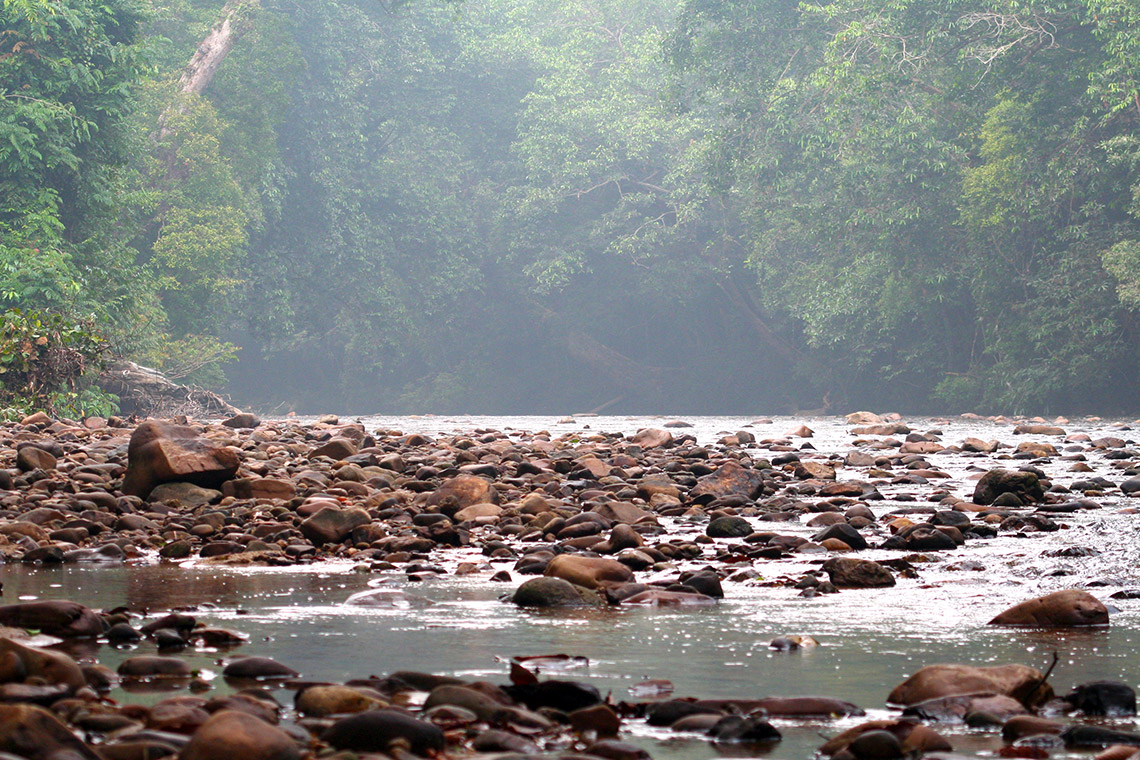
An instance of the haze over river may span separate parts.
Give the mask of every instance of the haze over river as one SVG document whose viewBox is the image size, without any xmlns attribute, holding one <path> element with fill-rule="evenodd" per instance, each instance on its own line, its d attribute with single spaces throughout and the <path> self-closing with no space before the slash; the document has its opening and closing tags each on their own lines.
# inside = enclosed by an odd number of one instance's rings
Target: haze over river
<svg viewBox="0 0 1140 760">
<path fill-rule="evenodd" d="M 759 579 L 724 582 L 725 598 L 714 606 L 533 611 L 500 601 L 526 578 L 513 573 L 514 560 L 493 561 L 471 576 L 452 573 L 461 561 L 487 562 L 478 548 L 447 550 L 440 555 L 446 575 L 412 582 L 402 568 L 376 573 L 348 562 L 277 568 L 231 568 L 157 562 L 123 566 L 4 567 L 4 601 L 63 598 L 106 610 L 120 605 L 157 612 L 194 606 L 197 618 L 250 635 L 241 652 L 272 657 L 300 671 L 305 679 L 341 681 L 407 669 L 506 683 L 510 656 L 563 653 L 588 658 L 588 664 L 566 672 L 564 677 L 589 681 L 618 700 L 639 701 L 628 689 L 644 679 L 667 679 L 675 685 L 673 696 L 742 697 L 821 695 L 850 700 L 866 709 L 870 718 L 893 716 L 884 703 L 889 690 L 923 665 L 949 661 L 977 665 L 1020 663 L 1046 669 L 1054 651 L 1061 657 L 1049 680 L 1060 695 L 1087 681 L 1113 678 L 1140 689 L 1140 600 L 1109 599 L 1116 592 L 1140 588 L 1137 502 L 1113 490 L 1092 497 L 1103 508 L 1053 516 L 1062 530 L 970 540 L 959 550 L 911 558 L 919 573 L 888 589 L 849 590 L 807 599 L 790 586 L 768 584 L 816 569 L 827 555 L 794 553 L 791 559 L 752 562 Z M 856 718 L 828 723 L 773 720 L 785 740 L 766 749 L 709 744 L 704 738 L 633 724 L 626 730 L 656 758 L 809 757 L 827 736 L 866 719 Z M 362 417 L 366 429 L 438 434 L 483 429 L 570 432 L 622 431 L 661 426 L 671 418 L 595 417 L 561 421 L 551 417 Z M 1049 441 L 1063 456 L 1035 462 L 1058 485 L 1099 475 L 1117 484 L 1128 477 L 1105 452 L 1079 444 L 1093 472 L 1071 472 L 1062 437 L 1014 435 L 1012 421 L 907 418 L 913 431 L 940 430 L 943 445 L 957 444 L 969 437 L 1015 445 L 1024 440 Z M 986 622 L 1009 605 L 1064 587 L 1086 589 L 1111 606 L 1111 625 L 1106 629 L 1054 631 L 988 628 Z M 949 452 L 926 455 L 931 464 L 952 476 L 949 480 L 917 485 L 875 481 L 885 500 L 867 502 L 877 517 L 897 509 L 934 505 L 928 497 L 940 488 L 969 501 L 978 473 L 1000 466 L 1017 468 L 1007 447 L 990 456 Z M 743 417 L 684 418 L 694 427 L 675 431 L 712 446 L 724 434 L 747 429 L 762 443 L 806 423 L 816 435 L 791 441 L 845 456 L 856 440 L 843 418 L 776 418 L 768 425 Z M 965 756 L 992 756 L 1002 745 L 999 736 L 958 726 L 937 726 Z M 1074 420 L 1061 425 L 1068 434 L 1134 438 L 1126 422 Z M 128 655 L 153 652 L 152 642 L 127 651 L 81 642 L 67 650 L 114 667 Z M 395 606 L 376 608 L 344 604 L 352 595 L 378 585 L 406 591 Z M 817 638 L 819 647 L 790 653 L 769 650 L 770 640 L 791 633 Z M 221 652 L 203 651 L 184 654 L 209 676 L 220 671 Z M 673 534 L 702 535 L 705 524 L 661 517 Z M 818 530 L 799 523 L 759 523 L 755 527 L 809 536 Z M 1095 556 L 1048 557 L 1066 547 L 1091 547 Z M 869 559 L 898 558 L 901 552 L 870 549 L 857 555 Z M 1137 730 L 1134 719 L 1109 721 L 1114 728 Z M 510 583 L 489 580 L 498 569 L 512 571 Z M 113 692 L 112 697 L 143 701 L 152 697 Z M 1054 748 L 1052 757 L 1089 756 Z M 218 691 L 229 688 L 218 675 L 212 682 Z M 772 454 L 761 446 L 756 457 Z"/>
</svg>

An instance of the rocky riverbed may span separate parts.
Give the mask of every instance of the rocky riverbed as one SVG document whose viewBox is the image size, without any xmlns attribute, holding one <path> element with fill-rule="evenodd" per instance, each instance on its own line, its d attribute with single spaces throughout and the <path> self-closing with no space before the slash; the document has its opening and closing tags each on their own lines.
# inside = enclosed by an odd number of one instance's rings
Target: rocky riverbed
<svg viewBox="0 0 1140 760">
<path fill-rule="evenodd" d="M 0 551 L 7 569 L 0 644 L 0 752 L 31 758 L 251 757 L 492 755 L 627 758 L 763 754 L 882 758 L 953 753 L 1037 757 L 1110 752 L 1126 758 L 1139 743 L 1132 686 L 1140 675 L 1123 648 L 1096 637 L 1135 623 L 1133 493 L 1140 493 L 1140 471 L 1129 424 L 1095 420 L 904 420 L 862 413 L 828 420 L 750 420 L 715 434 L 680 419 L 631 429 L 611 419 L 552 420 L 548 430 L 487 426 L 446 433 L 339 419 L 262 421 L 249 414 L 219 422 L 28 419 L 0 430 Z M 421 655 L 388 672 L 322 670 L 318 641 L 302 657 L 244 631 L 238 602 L 228 617 L 197 581 L 245 573 L 295 577 L 325 570 L 353 580 L 345 599 L 308 601 L 382 613 L 384 626 L 404 618 L 432 625 L 420 609 L 446 596 L 478 595 L 518 628 L 509 639 L 520 646 L 497 672 L 459 673 L 453 652 Z M 926 623 L 936 640 L 950 618 L 961 641 L 911 649 L 889 684 L 861 677 L 853 663 L 831 679 L 803 678 L 816 651 L 853 651 L 860 638 L 886 650 L 867 611 L 878 606 Z M 694 647 L 646 639 L 642 679 L 629 674 L 619 690 L 588 676 L 590 661 L 577 653 L 520 649 L 605 638 L 633 620 L 662 635 L 695 636 Z M 784 626 L 753 646 L 780 659 L 778 679 L 754 687 L 726 673 L 750 652 L 730 652 L 707 681 L 693 680 L 688 668 L 739 618 L 777 618 Z M 174 588 L 109 601 L 90 583 L 63 588 L 81 567 L 83 577 L 163 578 Z M 999 663 L 979 649 L 997 639 L 1008 644 Z M 405 630 L 410 652 L 434 634 Z M 1108 660 L 1087 657 L 1102 646 L 1121 655 Z M 1050 652 L 1065 654 L 1050 672 Z"/>
</svg>

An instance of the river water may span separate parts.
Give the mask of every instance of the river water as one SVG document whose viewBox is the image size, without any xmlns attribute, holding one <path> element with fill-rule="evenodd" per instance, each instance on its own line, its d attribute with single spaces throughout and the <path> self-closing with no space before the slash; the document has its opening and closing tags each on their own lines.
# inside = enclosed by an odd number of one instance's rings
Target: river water
<svg viewBox="0 0 1140 760">
<path fill-rule="evenodd" d="M 403 571 L 368 572 L 347 562 L 284 568 L 229 568 L 147 562 L 123 566 L 3 567 L 4 601 L 65 598 L 106 610 L 121 605 L 158 612 L 193 607 L 197 618 L 250 635 L 240 652 L 273 657 L 315 680 L 340 681 L 410 669 L 506 683 L 510 656 L 564 653 L 589 660 L 564 676 L 591 682 L 618 700 L 631 700 L 629 688 L 644 679 L 668 679 L 675 695 L 707 698 L 822 695 L 853 701 L 875 718 L 895 715 L 884 706 L 888 691 L 921 666 L 945 661 L 982 665 L 1015 662 L 1046 669 L 1054 651 L 1061 658 L 1049 681 L 1060 694 L 1079 683 L 1106 677 L 1140 688 L 1140 601 L 1108 599 L 1112 593 L 1140 587 L 1137 520 L 1129 500 L 1113 491 L 1096 498 L 1102 509 L 1055 517 L 1066 530 L 969 541 L 965 547 L 918 562 L 919 578 L 899 580 L 897 587 L 801 598 L 795 589 L 766 585 L 785 577 L 797 578 L 824 560 L 816 555 L 755 563 L 760 579 L 724 583 L 725 599 L 712 607 L 551 611 L 522 610 L 500 600 L 524 579 L 496 584 L 489 576 L 514 562 L 496 562 L 469 576 L 451 574 L 460 561 L 486 562 L 476 549 L 452 550 L 441 562 L 450 572 L 432 580 L 411 582 Z M 775 721 L 785 740 L 765 750 L 709 744 L 703 738 L 632 724 L 622 732 L 661 760 L 743 757 L 810 758 L 823 739 L 863 720 L 853 718 L 832 723 Z M 1105 630 L 1056 631 L 991 629 L 984 623 L 1008 606 L 1043 593 L 1073 587 L 1086 589 L 1111 605 L 1111 625 Z M 364 417 L 365 428 L 432 434 L 482 429 L 567 432 L 625 431 L 661 426 L 668 418 L 412 418 Z M 927 457 L 952 478 L 925 485 L 879 485 L 886 499 L 868 504 L 878 516 L 896 509 L 931 505 L 926 499 L 938 486 L 969 499 L 977 472 L 1003 464 L 992 457 L 944 453 Z M 940 430 L 947 445 L 972 437 L 1014 444 L 1024 440 L 1047 440 L 1062 449 L 1063 439 L 1013 435 L 1013 423 L 957 420 L 907 419 L 914 431 Z M 711 444 L 724 434 L 747 428 L 760 440 L 782 436 L 805 420 L 780 417 L 761 425 L 748 418 L 685 418 L 700 443 Z M 1070 473 L 1071 461 L 1036 462 L 1059 484 L 1100 474 L 1117 484 L 1126 476 L 1100 451 L 1084 451 L 1093 473 Z M 806 420 L 816 435 L 808 442 L 821 452 L 847 453 L 855 441 L 842 417 Z M 995 734 L 940 726 L 961 755 L 992 757 L 1002 744 Z M 91 644 L 72 645 L 75 655 L 114 667 L 126 656 L 154 651 L 146 642 L 132 651 Z M 1128 424 L 1092 419 L 1063 424 L 1067 432 L 1131 439 Z M 230 688 L 218 674 L 225 651 L 190 651 L 183 654 L 221 691 Z M 353 594 L 373 588 L 404 591 L 396 605 L 374 608 L 344 604 Z M 770 651 L 768 642 L 782 634 L 812 635 L 821 645 L 791 653 Z M 1068 546 L 1093 547 L 1097 556 L 1060 559 L 1045 555 Z M 168 694 L 118 691 L 112 697 L 133 701 L 154 701 Z M 804 525 L 778 523 L 776 531 L 809 535 L 815 530 Z M 672 521 L 673 532 L 699 534 L 704 526 Z M 875 560 L 900 554 L 871 550 L 858 555 Z M 1132 719 L 1111 721 L 1113 727 L 1135 731 Z M 1077 757 L 1076 753 L 1054 750 L 1053 757 Z"/>
</svg>

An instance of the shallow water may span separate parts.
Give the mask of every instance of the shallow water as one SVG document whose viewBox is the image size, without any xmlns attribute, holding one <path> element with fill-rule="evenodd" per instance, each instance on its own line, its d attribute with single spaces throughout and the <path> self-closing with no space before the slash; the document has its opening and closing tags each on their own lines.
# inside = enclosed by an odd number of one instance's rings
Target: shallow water
<svg viewBox="0 0 1140 760">
<path fill-rule="evenodd" d="M 1068 530 L 968 542 L 965 547 L 917 565 L 920 576 L 884 590 L 856 590 L 806 599 L 793 589 L 764 586 L 764 581 L 798 576 L 824 559 L 811 556 L 754 563 L 762 579 L 724 583 L 726 598 L 715 606 L 684 609 L 522 610 L 499 600 L 522 580 L 503 585 L 488 580 L 495 570 L 510 569 L 514 560 L 492 563 L 475 575 L 410 582 L 403 572 L 363 573 L 346 562 L 303 567 L 238 569 L 172 564 L 112 567 L 3 568 L 4 600 L 66 598 L 106 610 L 120 605 L 157 611 L 196 606 L 199 619 L 249 634 L 251 642 L 235 652 L 273 657 L 315 680 L 340 681 L 410 669 L 506 683 L 510 656 L 562 653 L 587 657 L 590 664 L 565 676 L 589 681 L 618 700 L 631 700 L 628 687 L 647 678 L 666 678 L 675 685 L 674 696 L 721 697 L 824 695 L 856 702 L 873 717 L 891 716 L 884 703 L 888 691 L 921 666 L 943 661 L 980 665 L 1018 662 L 1045 669 L 1055 651 L 1061 658 L 1049 681 L 1060 694 L 1078 683 L 1107 677 L 1140 688 L 1140 601 L 1116 601 L 1109 629 L 1059 632 L 988 629 L 986 620 L 1016 602 L 1060 588 L 1087 587 L 1102 600 L 1118 590 L 1139 586 L 1137 517 L 1120 511 L 1130 504 L 1118 496 L 1098 498 L 1104 509 L 1056 517 Z M 712 746 L 700 738 L 632 725 L 632 736 L 660 760 L 726 756 L 809 757 L 827 736 L 864 719 L 850 719 L 830 724 L 775 721 L 786 739 L 771 748 Z M 489 428 L 552 432 L 631 431 L 664 423 L 664 418 L 599 417 L 560 423 L 552 418 L 363 418 L 366 428 L 435 434 Z M 996 467 L 994 458 L 934 453 L 928 461 L 953 476 L 948 483 L 879 487 L 888 500 L 869 503 L 877 516 L 897 508 L 930 505 L 924 499 L 941 486 L 964 498 L 973 492 L 970 467 Z M 1061 439 L 1012 435 L 1013 424 L 913 419 L 906 422 L 917 431 L 941 428 L 946 445 L 970 436 L 1007 442 Z M 822 452 L 847 453 L 853 440 L 841 418 L 806 421 L 817 433 L 809 442 Z M 1099 452 L 1085 452 L 1095 473 L 1070 473 L 1061 459 L 1040 465 L 1060 484 L 1098 474 L 1118 483 L 1125 477 Z M 990 756 L 1002 745 L 996 735 L 940 726 L 960 754 Z M 750 425 L 748 418 L 686 418 L 695 427 L 672 432 L 693 434 L 703 444 Z M 351 595 L 374 587 L 399 589 L 408 595 L 396 608 L 372 608 L 344 605 Z M 126 656 L 154 651 L 146 642 L 134 651 L 79 645 L 75 654 L 114 667 Z M 819 648 L 790 653 L 769 651 L 768 641 L 781 634 L 807 634 L 819 640 Z M 1129 438 L 1131 432 L 1109 422 L 1073 421 L 1066 431 Z M 804 421 L 778 417 L 772 424 L 747 427 L 760 439 L 779 437 Z M 185 655 L 209 677 L 219 672 L 224 652 L 196 651 Z M 1100 556 L 1066 559 L 1043 557 L 1044 552 L 1076 545 L 1096 547 Z M 443 563 L 450 571 L 462 560 L 485 561 L 476 550 L 450 552 Z M 152 702 L 167 694 L 115 693 L 115 698 Z M 772 524 L 780 532 L 814 533 L 807 525 Z M 984 570 L 953 570 L 962 560 L 976 560 Z M 676 531 L 698 533 L 704 526 L 674 523 Z M 900 556 L 897 552 L 860 552 L 870 559 Z M 897 493 L 913 494 L 918 502 L 892 502 Z M 1112 722 L 1113 726 L 1134 731 L 1133 720 Z M 215 676 L 216 689 L 230 688 Z"/>
</svg>

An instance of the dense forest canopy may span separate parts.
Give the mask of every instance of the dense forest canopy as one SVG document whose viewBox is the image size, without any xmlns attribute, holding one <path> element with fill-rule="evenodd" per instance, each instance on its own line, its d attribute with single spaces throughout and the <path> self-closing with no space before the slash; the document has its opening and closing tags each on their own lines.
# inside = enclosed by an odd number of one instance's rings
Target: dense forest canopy
<svg viewBox="0 0 1140 760">
<path fill-rule="evenodd" d="M 746 414 L 873 407 L 918 412 L 1135 412 L 1140 369 L 1140 7 L 1125 0 L 836 0 L 830 3 L 777 0 L 307 0 L 0 0 L 0 370 L 9 414 L 42 405 L 75 415 L 113 411 L 115 400 L 92 383 L 110 357 L 130 359 L 264 410 L 529 413 L 585 411 Z"/>
</svg>

